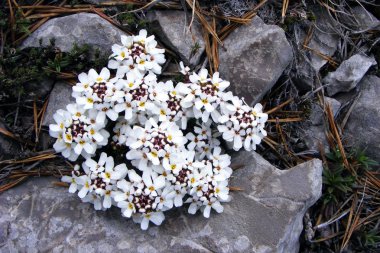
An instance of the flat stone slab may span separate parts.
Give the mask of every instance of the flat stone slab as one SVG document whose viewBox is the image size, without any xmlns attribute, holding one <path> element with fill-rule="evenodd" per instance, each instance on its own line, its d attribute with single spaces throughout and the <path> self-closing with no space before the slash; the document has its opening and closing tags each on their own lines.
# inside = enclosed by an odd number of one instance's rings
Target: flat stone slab
<svg viewBox="0 0 380 253">
<path fill-rule="evenodd" d="M 370 67 L 377 64 L 375 58 L 372 56 L 368 56 L 361 54 L 357 54 L 352 56 L 348 59 L 342 62 L 340 66 L 333 72 L 328 73 L 326 77 L 323 79 L 323 83 L 327 86 L 326 89 L 327 94 L 330 96 L 334 95 L 340 92 L 347 92 L 353 89 L 360 81 L 366 73 Z"/>
<path fill-rule="evenodd" d="M 355 148 L 358 148 L 362 150 L 373 159 L 380 162 L 380 103 L 379 97 L 380 91 L 380 78 L 374 75 L 368 75 L 363 78 L 359 84 L 361 88 L 359 97 L 350 115 L 343 133 L 347 142 Z"/>
<path fill-rule="evenodd" d="M 271 89 L 283 72 L 293 58 L 292 48 L 286 38 L 285 33 L 280 27 L 273 25 L 266 25 L 257 15 L 249 24 L 240 26 L 236 29 L 223 41 L 224 47 L 219 47 L 219 71 L 222 78 L 232 82 L 230 87 L 234 94 L 240 97 L 244 97 L 246 102 L 251 105 L 257 102 Z"/>
<path fill-rule="evenodd" d="M 42 124 L 45 126 L 49 126 L 51 124 L 55 123 L 53 117 L 54 114 L 57 110 L 62 109 L 66 110 L 66 106 L 70 103 L 74 103 L 75 99 L 71 96 L 72 92 L 72 86 L 69 84 L 63 81 L 59 81 L 55 83 L 53 88 L 50 94 L 49 99 L 48 105 L 45 112 L 43 122 Z"/>
<path fill-rule="evenodd" d="M 183 208 L 167 214 L 164 223 L 160 226 L 151 226 L 147 231 L 143 231 L 133 221 L 122 218 L 118 209 L 112 209 L 106 212 L 96 211 L 88 204 L 81 203 L 77 196 L 69 194 L 67 188 L 52 186 L 53 178 L 35 178 L 0 195 L 0 252 L 97 252 L 199 252 L 254 252 L 258 253 L 277 252 L 293 253 L 298 251 L 298 242 L 302 227 L 302 220 L 305 212 L 321 195 L 321 179 L 322 165 L 320 160 L 315 159 L 285 171 L 278 170 L 257 154 L 253 152 L 241 152 L 233 158 L 233 164 L 241 164 L 245 166 L 235 171 L 230 186 L 238 187 L 242 190 L 232 192 L 232 201 L 224 205 L 225 209 L 222 214 L 212 213 L 210 219 L 205 219 L 201 214 L 191 215 Z"/>
<path fill-rule="evenodd" d="M 300 137 L 305 143 L 308 148 L 309 152 L 315 153 L 319 153 L 321 145 L 325 152 L 329 152 L 329 144 L 325 132 L 327 128 L 326 127 L 327 122 L 324 121 L 324 108 L 320 105 L 318 101 L 313 101 L 311 107 L 311 111 L 310 116 L 308 122 L 304 122 L 304 126 L 302 127 Z M 330 105 L 334 116 L 335 118 L 339 112 L 341 105 L 339 101 L 333 98 L 328 97 L 324 97 L 325 106 Z"/>
<path fill-rule="evenodd" d="M 189 12 L 186 20 L 184 11 L 162 10 L 154 10 L 149 12 L 147 16 L 151 22 L 151 27 L 155 35 L 157 35 L 166 46 L 177 53 L 185 63 L 187 65 L 195 65 L 199 63 L 201 56 L 205 49 L 205 43 L 202 34 L 202 26 L 195 18 L 189 31 L 188 27 L 191 19 L 191 13 Z"/>
<path fill-rule="evenodd" d="M 42 45 L 45 46 L 49 45 L 50 39 L 54 38 L 56 47 L 60 48 L 61 51 L 66 52 L 70 51 L 73 47 L 75 43 L 78 45 L 88 44 L 100 50 L 101 53 L 112 54 L 111 46 L 116 43 L 121 44 L 121 35 L 128 35 L 107 21 L 96 14 L 88 13 L 80 13 L 75 14 L 51 19 L 45 23 L 38 29 L 34 32 L 22 43 L 21 48 L 30 47 L 40 47 L 40 40 L 42 41 Z"/>
</svg>

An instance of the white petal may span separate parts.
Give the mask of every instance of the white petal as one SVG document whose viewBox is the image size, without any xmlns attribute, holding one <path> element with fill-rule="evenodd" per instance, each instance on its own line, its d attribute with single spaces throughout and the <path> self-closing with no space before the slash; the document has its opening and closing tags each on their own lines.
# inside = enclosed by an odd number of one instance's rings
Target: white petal
<svg viewBox="0 0 380 253">
<path fill-rule="evenodd" d="M 234 144 L 233 148 L 236 152 L 237 151 L 242 147 L 242 139 L 240 135 L 236 135 L 234 138 Z"/>
<path fill-rule="evenodd" d="M 82 153 L 83 147 L 82 145 L 78 144 L 77 144 L 74 149 L 74 152 L 78 155 L 80 155 Z"/>
<path fill-rule="evenodd" d="M 161 175 L 154 179 L 154 185 L 156 189 L 159 189 L 165 186 L 165 177 Z"/>
<path fill-rule="evenodd" d="M 197 210 L 197 204 L 195 203 L 191 203 L 189 207 L 188 212 L 191 214 L 195 214 Z"/>
<path fill-rule="evenodd" d="M 117 202 L 123 201 L 127 199 L 127 195 L 123 193 L 119 193 L 121 194 L 117 194 L 114 196 L 114 200 Z M 120 205 L 119 207 L 121 207 Z"/>
<path fill-rule="evenodd" d="M 218 212 L 218 213 L 222 213 L 224 209 L 222 205 L 218 202 L 214 202 L 212 205 L 212 208 Z"/>
<path fill-rule="evenodd" d="M 133 210 L 128 208 L 124 210 L 123 215 L 129 218 L 130 217 L 131 217 Z"/>
<path fill-rule="evenodd" d="M 148 219 L 144 217 L 141 223 L 141 229 L 143 230 L 147 230 L 147 229 L 149 225 L 149 220 Z"/>
<path fill-rule="evenodd" d="M 95 161 L 91 159 L 87 159 L 85 162 L 85 163 L 88 167 L 96 169 L 95 168 L 97 167 L 98 163 Z"/>
<path fill-rule="evenodd" d="M 88 191 L 89 190 L 85 187 L 81 187 L 83 188 L 78 192 L 78 196 L 82 199 L 83 198 L 87 195 Z"/>
<path fill-rule="evenodd" d="M 179 195 L 177 195 L 174 199 L 174 205 L 177 207 L 179 207 L 183 205 L 183 201 L 181 196 Z"/>
<path fill-rule="evenodd" d="M 73 183 L 72 183 L 69 188 L 69 192 L 71 193 L 75 193 L 77 190 L 77 184 Z"/>
<path fill-rule="evenodd" d="M 116 121 L 118 117 L 118 113 L 114 110 L 112 109 L 108 109 L 106 113 L 109 118 L 113 121 Z"/>
<path fill-rule="evenodd" d="M 211 206 L 210 205 L 206 205 L 205 210 L 204 208 L 203 214 L 205 218 L 209 218 L 210 216 Z"/>
<path fill-rule="evenodd" d="M 150 222 L 151 220 L 154 224 L 158 225 L 162 225 L 161 224 L 164 220 L 165 218 L 163 213 L 162 212 L 159 212 L 151 214 L 151 215 Z"/>
<path fill-rule="evenodd" d="M 109 79 L 110 77 L 110 72 L 107 68 L 103 68 L 100 73 L 99 75 L 104 79 L 102 80 L 106 80 L 105 81 Z"/>
<path fill-rule="evenodd" d="M 104 198 L 103 203 L 103 207 L 106 208 L 110 208 L 111 206 L 111 197 L 106 195 Z"/>
</svg>

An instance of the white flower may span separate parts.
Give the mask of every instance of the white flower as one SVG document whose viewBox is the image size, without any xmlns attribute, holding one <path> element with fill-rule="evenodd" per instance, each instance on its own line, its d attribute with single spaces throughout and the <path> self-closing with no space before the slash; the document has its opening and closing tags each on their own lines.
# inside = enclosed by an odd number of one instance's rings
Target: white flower
<svg viewBox="0 0 380 253">
<path fill-rule="evenodd" d="M 117 187 L 122 191 L 118 191 L 115 195 L 114 198 L 116 202 L 119 202 L 127 200 L 127 201 L 131 201 L 133 200 L 134 188 L 131 182 L 128 181 L 124 179 L 122 179 L 117 183 Z"/>
<path fill-rule="evenodd" d="M 247 150 L 253 150 L 267 134 L 265 127 L 268 117 L 260 103 L 251 108 L 242 100 L 226 90 L 231 83 L 220 78 L 220 74 L 216 71 L 211 77 L 206 69 L 190 74 L 190 68 L 180 62 L 179 71 L 183 76 L 183 82 L 177 83 L 169 80 L 159 81 L 158 77 L 166 60 L 163 49 L 159 48 L 154 36 L 148 36 L 147 30 L 141 30 L 137 36 L 121 36 L 121 45 L 112 45 L 112 54 L 109 59 L 108 66 L 98 73 L 93 69 L 78 75 L 79 82 L 73 87 L 72 95 L 77 103 L 67 105 L 66 110 L 59 110 L 53 115 L 55 122 L 49 126 L 49 134 L 57 139 L 53 146 L 55 150 L 71 161 L 75 161 L 80 156 L 85 159 L 81 166 L 76 165 L 70 176 L 63 176 L 61 181 L 69 183 L 69 192 L 78 194 L 82 201 L 92 203 L 96 210 L 105 210 L 114 205 L 121 209 L 122 216 L 141 224 L 141 229 L 146 230 L 151 222 L 159 226 L 165 218 L 163 212 L 187 203 L 189 213 L 195 214 L 199 209 L 207 219 L 213 209 L 218 213 L 224 212 L 221 203 L 230 201 L 229 188 L 229 179 L 234 171 L 230 168 L 231 157 L 223 151 L 220 145 L 219 137 L 233 144 L 234 151 L 243 147 Z M 104 152 L 97 154 L 96 150 L 107 145 L 110 135 L 107 128 L 113 128 L 113 132 L 111 146 L 103 149 L 113 150 L 118 160 L 124 156 L 131 161 L 132 168 L 128 169 L 124 163 L 116 165 L 113 157 Z M 112 78 L 109 69 L 113 69 L 116 76 Z"/>
<path fill-rule="evenodd" d="M 180 73 L 182 73 L 184 75 L 188 75 L 188 74 L 190 70 L 191 69 L 187 66 L 185 67 L 182 61 L 179 63 L 179 69 Z"/>
<path fill-rule="evenodd" d="M 214 201 L 212 202 L 208 202 L 205 206 L 203 210 L 203 215 L 205 218 L 209 218 L 210 217 L 210 213 L 211 209 L 212 208 L 219 213 L 222 213 L 224 209 L 222 205 L 221 205 L 219 201 Z"/>
<path fill-rule="evenodd" d="M 173 200 L 176 194 L 174 190 L 173 191 L 173 187 L 169 186 L 170 187 L 165 187 L 162 191 L 160 195 L 155 198 L 155 200 L 154 205 L 156 209 L 165 211 L 171 209 L 173 206 Z"/>
<path fill-rule="evenodd" d="M 110 76 L 110 72 L 107 68 L 103 68 L 99 74 L 93 69 L 90 69 L 89 73 L 88 74 L 88 78 L 90 82 L 97 83 L 104 83 L 109 81 Z"/>
<path fill-rule="evenodd" d="M 118 203 L 118 207 L 121 208 L 122 213 L 125 217 L 129 218 L 133 215 L 132 214 L 136 213 L 136 209 L 134 204 L 131 202 L 126 201 L 122 201 Z"/>
<path fill-rule="evenodd" d="M 56 123 L 57 124 L 50 124 L 49 127 L 49 134 L 53 137 L 57 138 L 64 132 L 66 128 L 70 127 L 72 123 L 72 119 L 71 114 L 67 111 L 60 109 L 53 115 L 53 118 Z"/>
<path fill-rule="evenodd" d="M 185 196 L 187 192 L 186 188 L 182 187 L 178 185 L 176 185 L 175 188 L 174 205 L 175 207 L 179 207 L 183 205 L 183 197 Z"/>
<path fill-rule="evenodd" d="M 126 94 L 124 98 L 124 101 L 125 102 L 116 104 L 114 108 L 117 113 L 124 112 L 125 116 L 125 119 L 128 120 L 132 119 L 134 110 L 133 106 L 132 95 L 128 93 L 129 94 Z"/>
<path fill-rule="evenodd" d="M 151 213 L 142 214 L 141 219 L 142 217 L 141 221 L 138 222 L 141 223 L 141 229 L 143 230 L 147 230 L 149 226 L 149 222 L 151 222 L 155 224 L 156 225 L 161 225 L 165 218 L 164 214 L 161 212 L 149 212 Z"/>
<path fill-rule="evenodd" d="M 128 58 L 129 57 L 129 53 L 128 49 L 129 47 L 124 45 L 123 40 L 123 38 L 127 37 L 128 38 L 127 36 L 123 36 L 122 34 L 122 40 L 123 46 L 122 46 L 115 44 L 112 46 L 112 50 L 113 52 L 112 57 L 117 61 L 122 61 Z M 133 45 L 132 44 L 131 42 L 129 46 Z M 124 41 L 126 42 L 125 39 Z"/>
<path fill-rule="evenodd" d="M 90 192 L 90 193 L 86 195 L 86 196 L 82 198 L 82 201 L 86 203 L 87 202 L 92 203 L 94 205 L 94 209 L 97 210 L 102 210 L 102 202 L 101 197 L 94 192 Z"/>
<path fill-rule="evenodd" d="M 218 183 L 218 184 L 215 188 L 215 196 L 219 199 L 223 201 L 228 201 L 230 197 L 229 194 L 228 181 L 226 180 Z"/>
<path fill-rule="evenodd" d="M 66 176 L 66 175 L 61 178 L 62 183 L 63 182 L 70 183 L 69 190 L 70 193 L 74 193 L 76 192 L 78 188 L 78 184 L 77 182 L 78 176 L 75 174 L 77 173 L 79 169 L 79 165 L 75 165 L 74 167 L 74 171 L 72 172 L 72 176 Z"/>
<path fill-rule="evenodd" d="M 192 75 L 191 74 L 189 78 L 192 83 L 198 83 L 196 82 L 205 83 L 208 81 L 208 70 L 206 69 L 201 69 L 198 74 L 194 73 Z"/>
<path fill-rule="evenodd" d="M 74 86 L 73 87 L 73 91 L 74 93 L 89 92 L 91 91 L 91 88 L 94 82 L 92 80 L 91 81 L 89 77 L 86 73 L 82 73 L 78 75 L 79 83 L 78 83 Z"/>
<path fill-rule="evenodd" d="M 158 196 L 157 195 L 157 191 L 165 186 L 165 179 L 163 176 L 153 175 L 146 173 L 144 173 L 143 176 L 143 182 L 144 182 L 146 187 L 144 191 L 145 194 L 147 195 L 151 195 L 154 197 Z"/>
<path fill-rule="evenodd" d="M 196 98 L 194 102 L 195 106 L 196 109 L 200 111 L 204 108 L 208 113 L 210 113 L 215 110 L 214 106 L 211 104 L 217 99 L 215 98 L 210 98 L 203 94 L 201 94 L 200 97 Z"/>
<path fill-rule="evenodd" d="M 189 132 L 186 136 L 186 137 L 190 142 L 187 146 L 188 149 L 190 150 L 194 150 L 196 147 L 197 149 L 201 148 L 207 144 L 203 141 L 203 136 L 201 135 L 196 136 L 191 132 Z"/>
<path fill-rule="evenodd" d="M 89 176 L 87 175 L 83 175 L 78 178 L 79 183 L 82 185 L 82 188 L 79 190 L 78 195 L 81 199 L 83 199 L 91 189 L 91 180 Z"/>
<path fill-rule="evenodd" d="M 189 205 L 188 212 L 190 214 L 195 214 L 198 209 L 199 209 L 202 204 L 199 200 L 199 198 L 197 197 L 191 197 L 193 198 L 188 198 L 186 201 L 186 203 L 192 203 Z"/>
<path fill-rule="evenodd" d="M 215 72 L 212 77 L 211 81 L 212 83 L 218 90 L 223 91 L 231 84 L 229 82 L 224 80 L 220 78 L 219 77 L 219 72 Z"/>
</svg>

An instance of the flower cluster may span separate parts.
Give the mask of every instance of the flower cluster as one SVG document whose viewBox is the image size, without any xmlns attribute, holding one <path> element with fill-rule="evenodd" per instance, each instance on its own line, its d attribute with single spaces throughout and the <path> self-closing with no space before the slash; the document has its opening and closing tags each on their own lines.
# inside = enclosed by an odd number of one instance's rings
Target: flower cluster
<svg viewBox="0 0 380 253">
<path fill-rule="evenodd" d="M 230 200 L 228 182 L 232 173 L 230 156 L 225 153 L 221 146 L 223 139 L 228 142 L 233 142 L 233 150 L 244 148 L 248 150 L 254 150 L 266 133 L 264 129 L 268 116 L 262 112 L 262 106 L 258 104 L 252 108 L 226 90 L 231 83 L 220 78 L 218 71 L 210 76 L 206 69 L 201 69 L 198 73 L 192 72 L 181 61 L 179 71 L 182 75 L 182 82 L 164 81 L 158 80 L 162 65 L 165 61 L 164 50 L 158 47 L 154 36 L 148 36 L 146 31 L 142 30 L 137 36 L 121 36 L 122 45 L 113 45 L 108 67 L 102 69 L 99 74 L 93 69 L 78 76 L 79 81 L 73 88 L 72 96 L 76 99 L 76 103 L 67 105 L 66 110 L 58 110 L 54 116 L 55 124 L 50 124 L 50 135 L 58 139 L 53 147 L 66 158 L 72 161 L 83 160 L 82 165 L 75 165 L 71 176 L 64 176 L 62 180 L 70 184 L 69 192 L 76 193 L 85 202 L 93 203 L 96 210 L 104 210 L 114 206 L 120 208 L 122 215 L 140 224 L 142 229 L 146 230 L 151 222 L 159 226 L 165 218 L 164 212 L 175 207 L 188 205 L 188 212 L 193 214 L 200 210 L 207 219 L 213 209 L 219 213 L 223 211 L 222 203 Z M 108 155 L 105 151 L 118 153 L 118 156 Z M 97 150 L 102 150 L 101 154 L 97 156 Z"/>
</svg>

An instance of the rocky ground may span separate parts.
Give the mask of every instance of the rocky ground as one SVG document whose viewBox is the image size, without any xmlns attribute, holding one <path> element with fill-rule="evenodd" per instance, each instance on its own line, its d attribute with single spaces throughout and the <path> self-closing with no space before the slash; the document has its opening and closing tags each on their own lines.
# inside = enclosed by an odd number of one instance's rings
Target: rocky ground
<svg viewBox="0 0 380 253">
<path fill-rule="evenodd" d="M 85 252 L 104 252 L 128 249 L 135 252 L 298 252 L 300 248 L 304 252 L 371 252 L 379 249 L 378 218 L 380 204 L 378 192 L 379 182 L 376 161 L 380 161 L 380 106 L 377 94 L 380 90 L 379 11 L 371 5 L 340 4 L 336 12 L 311 0 L 289 5 L 283 16 L 281 12 L 283 4 L 275 1 L 262 1 L 262 6 L 254 1 L 211 1 L 196 7 L 197 14 L 193 19 L 192 6 L 182 1 L 164 1 L 132 13 L 125 12 L 145 5 L 107 5 L 107 1 L 83 1 L 79 7 L 74 4 L 64 8 L 78 10 L 73 14 L 66 11 L 50 17 L 36 8 L 30 15 L 38 15 L 47 19 L 27 36 L 13 31 L 6 33 L 5 25 L 1 27 L 3 42 L 1 47 L 0 94 L 0 193 L 0 252 L 67 252 L 79 250 Z M 65 172 L 63 160 L 49 153 L 52 141 L 46 133 L 54 112 L 71 101 L 71 86 L 77 74 L 86 69 L 87 65 L 78 63 L 98 64 L 102 57 L 109 55 L 112 44 L 119 42 L 120 35 L 137 31 L 141 28 L 146 28 L 157 37 L 169 54 L 162 76 L 174 77 L 178 74 L 177 63 L 181 60 L 196 70 L 203 66 L 219 71 L 222 77 L 231 82 L 231 90 L 251 105 L 261 101 L 269 114 L 268 137 L 257 152 L 241 152 L 232 154 L 234 164 L 242 167 L 234 172 L 231 185 L 239 189 L 232 193 L 233 200 L 227 205 L 225 212 L 208 220 L 188 215 L 181 211 L 173 212 L 163 226 L 150 228 L 147 233 L 117 217 L 113 212 L 97 212 L 67 192 L 66 188 L 53 185 L 54 178 L 30 178 L 24 183 L 12 188 L 32 175 L 56 175 Z M 18 65 L 18 55 L 29 53 L 28 59 L 35 65 L 41 62 L 37 56 L 30 56 L 30 47 L 45 47 L 42 61 L 50 63 L 31 73 L 23 69 L 24 80 L 8 68 L 11 64 Z M 235 19 L 214 18 L 212 12 L 217 17 L 234 14 Z M 220 44 L 207 28 L 217 32 Z M 85 2 L 99 5 L 97 10 L 92 9 Z M 79 52 L 77 48 L 88 45 L 89 49 Z M 359 221 L 343 220 L 349 217 L 357 217 Z M 10 13 L 9 6 L 3 6 L 4 11 Z M 351 237 L 360 242 L 346 242 Z M 12 40 L 15 34 L 23 40 Z M 246 19 L 236 21 L 237 15 Z"/>
</svg>

